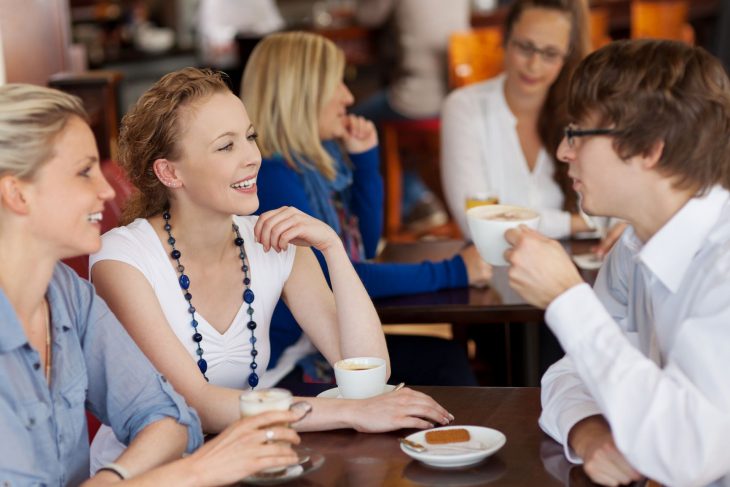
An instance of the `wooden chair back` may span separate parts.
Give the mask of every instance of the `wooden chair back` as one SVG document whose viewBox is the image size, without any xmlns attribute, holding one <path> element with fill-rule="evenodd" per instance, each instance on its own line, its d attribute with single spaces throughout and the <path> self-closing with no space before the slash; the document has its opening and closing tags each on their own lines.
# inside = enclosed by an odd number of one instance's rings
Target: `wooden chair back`
<svg viewBox="0 0 730 487">
<path fill-rule="evenodd" d="M 468 31 L 455 33 L 450 36 L 448 50 L 448 70 L 450 87 L 454 89 L 493 77 L 503 71 L 504 52 L 502 27 L 496 26 L 478 28 Z"/>
<path fill-rule="evenodd" d="M 631 37 L 635 39 L 642 38 L 650 38 L 676 40 L 694 44 L 695 36 L 694 28 L 688 23 L 689 1 L 685 0 L 633 0 L 631 4 Z"/>
<path fill-rule="evenodd" d="M 594 51 L 606 45 L 612 41 L 612 39 L 609 34 L 610 30 L 610 9 L 603 7 L 591 8 L 589 15 L 589 23 L 591 46 Z"/>
</svg>

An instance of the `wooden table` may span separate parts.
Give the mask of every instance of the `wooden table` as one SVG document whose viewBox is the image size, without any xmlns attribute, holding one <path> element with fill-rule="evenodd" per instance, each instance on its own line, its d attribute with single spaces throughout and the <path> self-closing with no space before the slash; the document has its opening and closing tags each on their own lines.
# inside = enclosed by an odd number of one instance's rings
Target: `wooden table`
<svg viewBox="0 0 730 487">
<path fill-rule="evenodd" d="M 469 485 L 530 486 L 593 486 L 581 467 L 572 465 L 564 459 L 562 447 L 544 434 L 539 428 L 537 422 L 540 411 L 539 388 L 416 387 L 431 396 L 456 416 L 456 424 L 485 426 L 497 429 L 506 435 L 507 443 L 500 451 L 477 466 L 461 469 L 433 469 L 419 463 L 401 452 L 396 438 L 412 433 L 408 430 L 382 434 L 366 434 L 348 430 L 302 434 L 302 445 L 324 455 L 324 464 L 318 469 L 288 484 L 295 486 L 354 486 L 361 487 L 435 485 L 465 486 Z"/>
<path fill-rule="evenodd" d="M 541 322 L 545 312 L 528 304 L 515 292 L 509 286 L 506 267 L 495 267 L 491 285 L 483 289 L 468 288 L 444 290 L 414 295 L 375 299 L 374 303 L 383 324 L 403 323 L 451 323 L 455 325 L 488 324 L 516 322 Z M 452 257 L 464 246 L 464 242 L 456 240 L 392 244 L 388 244 L 377 260 L 384 262 L 420 262 L 426 260 L 437 261 Z M 581 241 L 576 240 L 563 243 L 569 252 L 578 254 L 588 251 L 595 241 Z M 588 282 L 593 282 L 596 273 L 581 273 Z"/>
</svg>

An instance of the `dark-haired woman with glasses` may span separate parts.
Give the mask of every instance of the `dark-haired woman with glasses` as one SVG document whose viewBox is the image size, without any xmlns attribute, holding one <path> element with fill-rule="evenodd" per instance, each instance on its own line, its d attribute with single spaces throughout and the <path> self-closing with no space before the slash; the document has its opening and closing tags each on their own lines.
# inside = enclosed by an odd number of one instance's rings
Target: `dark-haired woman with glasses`
<svg viewBox="0 0 730 487">
<path fill-rule="evenodd" d="M 506 20 L 504 73 L 495 78 L 457 90 L 446 99 L 442 115 L 442 174 L 444 190 L 450 209 L 465 235 L 469 235 L 464 209 L 466 199 L 480 193 L 496 196 L 501 203 L 530 207 L 541 212 L 540 231 L 550 237 L 559 238 L 592 230 L 592 223 L 579 213 L 576 195 L 567 177 L 565 165 L 556 165 L 554 155 L 569 121 L 566 117 L 564 103 L 568 82 L 575 67 L 588 52 L 587 2 L 583 0 L 517 0 L 511 7 Z"/>
</svg>

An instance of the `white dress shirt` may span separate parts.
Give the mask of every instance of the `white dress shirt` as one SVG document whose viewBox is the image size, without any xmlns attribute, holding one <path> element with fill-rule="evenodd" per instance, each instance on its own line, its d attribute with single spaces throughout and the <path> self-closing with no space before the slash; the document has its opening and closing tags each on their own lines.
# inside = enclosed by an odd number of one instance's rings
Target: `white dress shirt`
<svg viewBox="0 0 730 487">
<path fill-rule="evenodd" d="M 451 213 L 458 223 L 463 234 L 468 238 L 470 234 L 466 223 L 465 202 L 467 196 L 477 193 L 487 193 L 498 196 L 500 203 L 528 207 L 541 212 L 539 230 L 551 238 L 562 238 L 570 235 L 570 213 L 561 210 L 565 198 L 553 176 L 555 168 L 553 158 L 541 147 L 534 169 L 530 170 L 521 147 L 516 129 L 517 119 L 509 109 L 504 94 L 504 74 L 493 79 L 456 90 L 447 97 L 442 110 L 441 147 L 441 174 L 444 193 Z"/>
<path fill-rule="evenodd" d="M 730 192 L 716 186 L 705 197 L 691 199 L 643 246 L 630 227 L 611 252 L 600 272 L 593 291 L 585 284 L 573 287 L 554 300 L 547 309 L 546 320 L 566 351 L 566 356 L 550 368 L 543 378 L 541 428 L 565 446 L 566 454 L 571 461 L 580 461 L 567 446 L 568 431 L 580 420 L 595 414 L 602 414 L 610 424 L 617 447 L 632 465 L 644 475 L 670 486 L 730 486 L 730 304 Z"/>
</svg>

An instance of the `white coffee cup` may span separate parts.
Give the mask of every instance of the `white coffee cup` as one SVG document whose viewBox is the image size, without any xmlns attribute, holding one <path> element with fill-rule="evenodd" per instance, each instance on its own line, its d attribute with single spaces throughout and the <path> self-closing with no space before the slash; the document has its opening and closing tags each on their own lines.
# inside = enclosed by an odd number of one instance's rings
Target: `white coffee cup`
<svg viewBox="0 0 730 487">
<path fill-rule="evenodd" d="M 340 393 L 343 398 L 354 399 L 361 399 L 375 396 L 383 393 L 386 380 L 386 361 L 378 357 L 359 357 L 340 360 L 334 364 L 335 377 Z"/>
<path fill-rule="evenodd" d="M 471 208 L 466 212 L 468 225 L 473 242 L 482 258 L 487 262 L 495 266 L 503 266 L 508 265 L 504 258 L 504 253 L 510 246 L 504 236 L 506 230 L 522 225 L 537 229 L 540 217 L 539 213 L 531 209 L 508 205 L 490 205 Z"/>
</svg>

